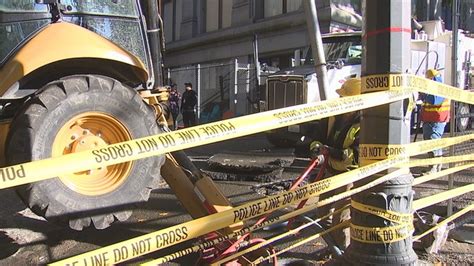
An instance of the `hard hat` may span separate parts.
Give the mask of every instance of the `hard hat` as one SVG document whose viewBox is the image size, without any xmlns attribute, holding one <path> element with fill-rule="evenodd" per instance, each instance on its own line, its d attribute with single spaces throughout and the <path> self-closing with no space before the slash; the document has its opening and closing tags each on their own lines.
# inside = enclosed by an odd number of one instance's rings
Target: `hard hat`
<svg viewBox="0 0 474 266">
<path fill-rule="evenodd" d="M 361 79 L 359 78 L 351 78 L 347 80 L 346 80 L 339 90 L 338 88 L 336 91 L 340 96 L 349 96 L 360 95 L 361 93 Z"/>
<path fill-rule="evenodd" d="M 431 79 L 439 75 L 439 72 L 435 69 L 428 69 L 426 72 L 425 77 L 429 79 Z"/>
</svg>

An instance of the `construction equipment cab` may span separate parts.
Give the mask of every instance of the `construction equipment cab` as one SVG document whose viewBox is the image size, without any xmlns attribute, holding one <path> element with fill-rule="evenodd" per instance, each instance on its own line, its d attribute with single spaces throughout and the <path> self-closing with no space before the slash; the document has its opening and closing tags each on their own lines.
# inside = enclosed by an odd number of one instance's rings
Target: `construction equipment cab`
<svg viewBox="0 0 474 266">
<path fill-rule="evenodd" d="M 309 48 L 306 51 L 305 60 L 297 66 L 288 69 L 284 69 L 268 76 L 266 82 L 266 89 L 264 93 L 264 101 L 261 105 L 261 110 L 272 110 L 312 102 L 320 101 L 321 98 L 319 94 L 318 84 L 314 66 L 311 57 L 312 54 Z M 330 99 L 339 97 L 336 92 L 347 79 L 351 78 L 360 77 L 361 69 L 361 59 L 362 53 L 361 32 L 350 32 L 348 33 L 334 33 L 322 35 L 323 47 L 327 63 L 327 72 L 329 83 L 329 92 L 327 96 Z M 281 147 L 292 147 L 302 141 L 308 144 L 313 140 L 322 140 L 326 134 L 327 130 L 325 124 L 318 121 L 311 122 L 292 126 L 274 130 L 267 132 L 267 138 L 273 145 Z"/>
<path fill-rule="evenodd" d="M 149 28 L 159 25 L 157 1 L 115 0 L 92 1 L 84 0 L 20 0 L 16 1 L 0 1 L 0 71 L 1 143 L 3 166 L 58 156 L 160 133 L 154 113 L 136 91 L 153 88 L 155 83 L 159 85 L 161 81 L 160 67 L 161 37 L 158 29 Z M 151 191 L 158 183 L 160 176 L 160 168 L 164 161 L 164 155 L 148 158 L 67 175 L 18 187 L 16 189 L 21 198 L 36 214 L 78 230 L 93 225 L 97 228 L 106 228 L 115 220 L 123 221 L 129 217 L 134 203 L 147 200 Z M 104 156 L 114 156 L 123 151 L 103 149 Z"/>
</svg>

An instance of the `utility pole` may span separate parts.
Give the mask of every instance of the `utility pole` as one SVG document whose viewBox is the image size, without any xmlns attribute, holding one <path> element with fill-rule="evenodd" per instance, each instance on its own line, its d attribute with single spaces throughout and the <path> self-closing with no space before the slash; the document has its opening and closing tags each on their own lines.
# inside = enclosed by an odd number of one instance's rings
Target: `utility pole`
<svg viewBox="0 0 474 266">
<path fill-rule="evenodd" d="M 318 85 L 320 96 L 320 100 L 327 100 L 329 85 L 327 74 L 327 69 L 322 40 L 318 19 L 316 6 L 315 1 L 311 0 L 303 0 L 305 11 L 309 38 L 312 51 L 312 55 L 314 60 L 315 71 L 317 78 Z"/>
<path fill-rule="evenodd" d="M 363 0 L 363 37 L 362 76 L 396 74 L 404 73 L 410 68 L 411 16 L 411 0 Z M 412 223 L 407 223 L 395 230 L 399 224 L 381 217 L 351 207 L 351 243 L 344 256 L 345 263 L 357 265 L 415 265 L 417 257 L 412 247 Z M 362 112 L 360 139 L 360 149 L 367 147 L 375 147 L 384 151 L 390 147 L 399 147 L 410 142 L 410 114 L 406 114 L 407 101 L 399 101 L 394 103 L 368 109 Z M 352 197 L 353 201 L 366 205 L 412 217 L 413 213 L 412 205 L 413 199 L 412 183 L 413 177 L 406 167 L 406 173 L 371 190 L 359 194 Z M 389 80 L 384 77 L 376 81 L 367 79 L 362 82 L 363 93 L 384 90 Z M 383 159 L 385 152 L 380 156 L 361 156 L 359 164 L 364 165 Z M 389 169 L 383 173 L 372 176 L 361 182 L 366 183 L 388 172 L 392 172 L 397 169 Z M 392 233 L 399 236 L 392 238 L 378 235 L 373 232 Z M 377 82 L 379 88 L 374 87 L 373 81 Z"/>
</svg>

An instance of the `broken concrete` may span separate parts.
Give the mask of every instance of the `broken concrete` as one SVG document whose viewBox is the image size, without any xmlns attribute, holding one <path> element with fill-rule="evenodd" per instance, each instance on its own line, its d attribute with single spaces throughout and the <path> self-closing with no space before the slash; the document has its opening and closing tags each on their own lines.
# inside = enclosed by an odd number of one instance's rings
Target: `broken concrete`
<svg viewBox="0 0 474 266">
<path fill-rule="evenodd" d="M 294 149 L 266 149 L 262 150 L 243 152 L 225 152 L 216 154 L 208 159 L 208 164 L 211 169 L 223 169 L 241 172 L 269 172 L 281 168 L 290 166 L 293 162 L 295 158 Z"/>
<path fill-rule="evenodd" d="M 282 173 L 285 167 L 289 167 L 293 162 L 295 160 L 294 149 L 266 149 L 262 150 L 241 152 L 226 152 L 215 154 L 207 160 L 208 168 L 202 170 L 214 179 L 218 180 L 239 181 L 251 181 L 268 182 L 281 179 Z"/>
</svg>

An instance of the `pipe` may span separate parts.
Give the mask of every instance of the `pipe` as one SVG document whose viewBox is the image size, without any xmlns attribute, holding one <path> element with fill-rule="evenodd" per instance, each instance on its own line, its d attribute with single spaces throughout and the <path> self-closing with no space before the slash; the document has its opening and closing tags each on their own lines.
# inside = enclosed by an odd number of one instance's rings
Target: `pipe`
<svg viewBox="0 0 474 266">
<path fill-rule="evenodd" d="M 154 78 L 154 88 L 164 85 L 164 78 L 162 60 L 162 32 L 161 25 L 162 27 L 161 18 L 159 12 L 158 4 L 156 0 L 140 0 L 143 10 L 146 21 L 148 40 L 148 45 L 150 50 L 151 58 L 152 70 Z"/>
<path fill-rule="evenodd" d="M 310 44 L 312 49 L 312 53 L 314 61 L 315 70 L 317 77 L 318 86 L 320 94 L 320 101 L 327 100 L 329 85 L 326 64 L 323 46 L 322 39 L 318 19 L 315 1 L 309 0 L 305 0 L 304 5 L 307 23 L 308 31 L 308 35 L 310 40 Z"/>
</svg>

